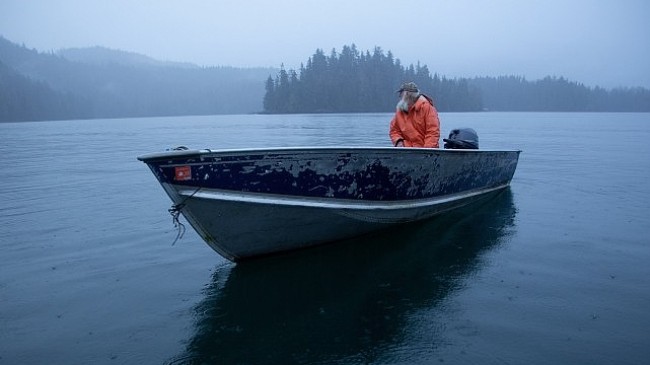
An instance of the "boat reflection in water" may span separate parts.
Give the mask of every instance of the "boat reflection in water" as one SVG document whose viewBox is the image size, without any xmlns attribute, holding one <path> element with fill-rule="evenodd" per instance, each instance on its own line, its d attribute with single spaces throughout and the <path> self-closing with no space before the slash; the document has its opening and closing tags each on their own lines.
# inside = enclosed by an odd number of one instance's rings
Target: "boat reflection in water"
<svg viewBox="0 0 650 365">
<path fill-rule="evenodd" d="M 407 339 L 410 335 L 409 319 L 417 310 L 443 308 L 445 298 L 458 289 L 471 273 L 481 268 L 481 253 L 494 249 L 508 240 L 515 228 L 516 211 L 509 187 L 484 203 L 459 209 L 426 221 L 394 227 L 390 230 L 340 243 L 253 261 L 216 271 L 211 285 L 205 291 L 205 298 L 195 308 L 196 320 L 194 336 L 188 341 L 185 352 L 169 360 L 169 364 L 188 363 L 244 363 L 248 364 L 277 363 L 365 363 L 376 361 L 408 362 L 408 353 L 400 355 L 400 346 L 408 346 Z M 427 338 L 440 339 L 439 343 L 429 344 L 432 351 L 443 339 L 442 327 L 434 325 L 441 333 L 427 333 Z"/>
</svg>

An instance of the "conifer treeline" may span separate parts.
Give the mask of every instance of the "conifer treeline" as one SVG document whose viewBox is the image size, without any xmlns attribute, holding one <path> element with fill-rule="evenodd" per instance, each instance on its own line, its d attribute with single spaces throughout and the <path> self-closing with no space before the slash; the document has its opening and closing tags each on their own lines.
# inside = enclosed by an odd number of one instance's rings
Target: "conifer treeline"
<svg viewBox="0 0 650 365">
<path fill-rule="evenodd" d="M 591 88 L 561 77 L 548 77 L 535 81 L 527 81 L 524 77 L 512 76 L 450 79 L 431 74 L 427 66 L 419 64 L 405 67 L 388 51 L 386 55 L 380 47 L 376 47 L 373 52 L 360 53 L 354 45 L 344 47 L 339 55 L 334 49 L 328 57 L 319 48 L 298 71 L 292 70 L 286 71 L 282 66 L 275 78 L 269 76 L 265 84 L 264 113 L 368 112 L 392 112 L 397 100 L 394 91 L 404 81 L 415 81 L 424 93 L 432 97 L 439 111 L 561 111 L 584 112 L 650 112 L 650 90 L 643 88 L 619 88 L 608 90 L 599 87 Z"/>
<path fill-rule="evenodd" d="M 328 57 L 320 48 L 308 60 L 306 65 L 301 65 L 299 73 L 294 70 L 285 70 L 283 65 L 275 78 L 269 75 L 265 86 L 264 109 L 265 113 L 309 113 L 348 112 L 388 112 L 393 110 L 398 98 L 395 91 L 402 82 L 415 81 L 423 92 L 433 98 L 439 111 L 475 111 L 483 109 L 479 90 L 471 86 L 467 79 L 447 79 L 436 74 L 432 76 L 426 65 L 417 64 L 406 67 L 402 66 L 399 59 L 395 59 L 390 51 L 385 54 L 380 47 L 375 47 L 372 53 L 368 51 L 361 53 L 353 43 L 350 47 L 345 45 L 339 55 L 334 49 Z"/>
<path fill-rule="evenodd" d="M 503 76 L 495 78 L 483 77 L 470 80 L 471 85 L 478 87 L 481 91 L 485 109 L 496 111 L 553 111 L 610 112 L 650 112 L 650 90 L 638 87 L 634 88 L 616 88 L 609 91 L 599 87 L 591 88 L 579 83 L 560 77 L 547 77 L 534 81 L 529 81 L 519 76 Z"/>
</svg>

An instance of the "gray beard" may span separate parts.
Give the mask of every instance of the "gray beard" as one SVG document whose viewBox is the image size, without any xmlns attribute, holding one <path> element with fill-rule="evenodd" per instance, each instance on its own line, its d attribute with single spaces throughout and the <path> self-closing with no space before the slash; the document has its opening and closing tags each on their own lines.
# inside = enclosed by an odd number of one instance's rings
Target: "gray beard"
<svg viewBox="0 0 650 365">
<path fill-rule="evenodd" d="M 396 106 L 397 110 L 400 110 L 404 112 L 408 112 L 409 107 L 407 102 L 403 99 L 401 99 L 397 104 Z"/>
</svg>

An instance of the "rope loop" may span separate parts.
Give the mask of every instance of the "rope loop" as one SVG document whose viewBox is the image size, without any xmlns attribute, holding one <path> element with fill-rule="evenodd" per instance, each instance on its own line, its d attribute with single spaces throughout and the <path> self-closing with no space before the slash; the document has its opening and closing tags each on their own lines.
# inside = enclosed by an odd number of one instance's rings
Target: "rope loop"
<svg viewBox="0 0 650 365">
<path fill-rule="evenodd" d="M 180 204 L 173 204 L 171 208 L 168 209 L 168 211 L 172 217 L 172 219 L 174 226 L 177 230 L 177 234 L 172 244 L 173 247 L 177 241 L 182 238 L 186 230 L 185 226 L 179 219 L 181 211 L 184 206 L 184 202 Z"/>
<path fill-rule="evenodd" d="M 180 203 L 176 204 L 172 204 L 168 211 L 172 217 L 172 219 L 174 226 L 177 230 L 177 235 L 175 239 L 172 244 L 173 247 L 177 241 L 182 238 L 186 230 L 185 226 L 180 220 L 180 215 L 182 212 L 182 210 L 185 206 L 185 202 L 196 194 L 202 187 L 198 187 L 193 193 L 188 196 Z"/>
</svg>

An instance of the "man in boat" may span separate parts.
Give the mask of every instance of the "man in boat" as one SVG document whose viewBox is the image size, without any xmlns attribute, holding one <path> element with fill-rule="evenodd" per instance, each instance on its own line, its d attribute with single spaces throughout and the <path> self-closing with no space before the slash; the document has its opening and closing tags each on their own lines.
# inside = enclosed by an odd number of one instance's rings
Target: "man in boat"
<svg viewBox="0 0 650 365">
<path fill-rule="evenodd" d="M 400 97 L 395 115 L 391 121 L 389 135 L 394 146 L 397 147 L 414 147 L 439 148 L 440 124 L 438 114 L 431 98 L 421 93 L 415 83 L 411 82 L 405 82 L 397 91 Z"/>
</svg>

